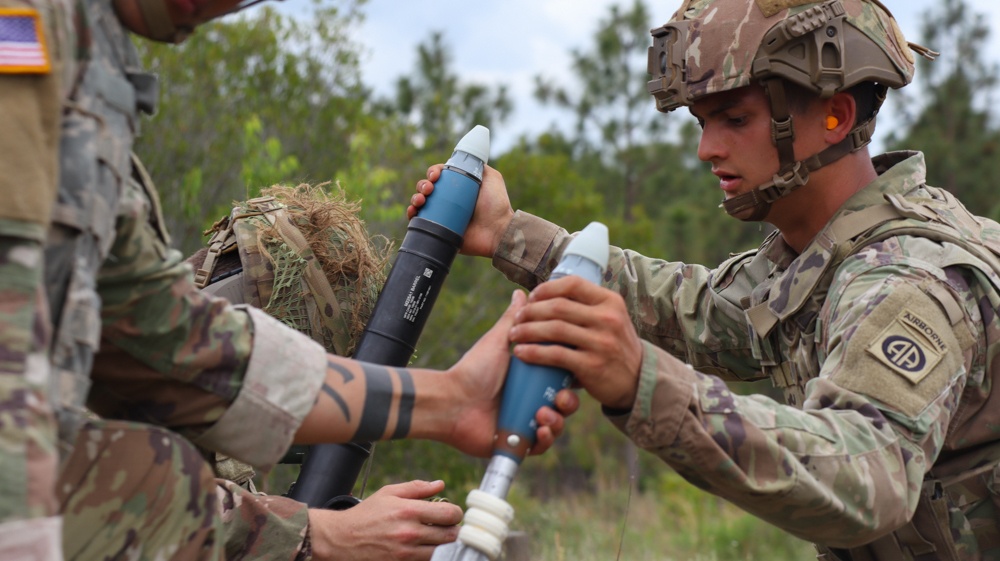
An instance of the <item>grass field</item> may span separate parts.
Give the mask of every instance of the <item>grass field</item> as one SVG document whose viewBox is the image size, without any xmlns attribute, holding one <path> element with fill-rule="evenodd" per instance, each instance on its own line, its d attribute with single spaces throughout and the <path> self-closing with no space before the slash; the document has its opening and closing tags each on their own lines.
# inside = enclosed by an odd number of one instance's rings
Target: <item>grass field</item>
<svg viewBox="0 0 1000 561">
<path fill-rule="evenodd" d="M 757 519 L 734 506 L 689 484 L 673 471 L 648 457 L 641 490 L 629 491 L 629 479 L 622 469 L 609 469 L 589 478 L 585 486 L 567 484 L 569 474 L 544 479 L 550 482 L 529 484 L 529 473 L 523 473 L 513 486 L 508 500 L 516 508 L 512 530 L 525 532 L 530 540 L 531 561 L 814 561 L 817 555 L 811 545 Z M 267 480 L 258 482 L 266 492 L 281 493 L 295 477 L 297 466 L 279 466 Z M 445 493 L 449 500 L 463 506 L 467 492 L 478 485 L 478 469 L 475 477 L 458 484 L 453 479 Z M 369 485 L 369 492 L 388 482 L 406 480 L 398 477 L 383 477 Z M 417 473 L 408 476 L 430 479 L 434 474 Z M 389 457 L 383 444 L 381 459 Z M 545 456 L 532 459 L 540 463 Z"/>
<path fill-rule="evenodd" d="M 607 489 L 597 494 L 578 494 L 542 502 L 520 495 L 515 488 L 510 499 L 516 510 L 514 528 L 525 532 L 530 536 L 532 561 L 612 561 L 617 559 L 639 561 L 651 560 L 670 561 L 771 561 L 814 560 L 816 553 L 810 544 L 793 537 L 729 504 L 688 485 L 674 473 L 664 473 L 658 489 L 635 492 L 629 497 L 627 486 L 617 489 Z"/>
</svg>

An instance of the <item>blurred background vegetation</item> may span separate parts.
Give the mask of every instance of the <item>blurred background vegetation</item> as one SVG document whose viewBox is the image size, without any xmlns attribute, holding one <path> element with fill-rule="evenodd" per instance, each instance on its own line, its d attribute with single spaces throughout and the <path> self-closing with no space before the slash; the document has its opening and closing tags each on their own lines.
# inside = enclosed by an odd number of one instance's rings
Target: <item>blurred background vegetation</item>
<svg viewBox="0 0 1000 561">
<path fill-rule="evenodd" d="M 229 210 L 231 202 L 252 197 L 269 184 L 331 181 L 360 201 L 370 230 L 398 241 L 405 235 L 405 205 L 428 165 L 446 160 L 457 140 L 474 125 L 501 126 L 514 108 L 507 91 L 461 80 L 451 66 L 449 38 L 435 31 L 418 47 L 417 65 L 395 80 L 395 95 L 379 98 L 362 80 L 359 60 L 364 48 L 349 32 L 365 18 L 365 0 L 317 1 L 313 19 L 298 20 L 266 6 L 206 27 L 178 48 L 137 42 L 147 66 L 161 76 L 161 97 L 158 115 L 145 122 L 137 149 L 157 183 L 176 247 L 188 254 L 204 243 L 200 232 Z M 673 260 L 715 264 L 734 252 L 756 247 L 763 228 L 729 219 L 718 209 L 717 182 L 696 156 L 698 130 L 691 120 L 668 119 L 644 109 L 653 106 L 645 89 L 649 15 L 642 0 L 609 9 L 586 48 L 571 53 L 578 83 L 558 86 L 542 75 L 536 78 L 536 98 L 564 112 L 566 128 L 522 138 L 505 153 L 491 155 L 491 164 L 503 172 L 514 206 L 545 217 L 574 232 L 596 218 L 609 225 L 614 244 Z M 515 525 L 530 532 L 539 559 L 612 559 L 620 553 L 622 559 L 809 559 L 809 546 L 688 485 L 658 460 L 634 448 L 602 418 L 596 405 L 586 400 L 551 453 L 525 461 L 510 500 L 519 509 Z M 896 120 L 884 146 L 925 151 L 929 165 L 929 182 L 957 193 L 974 212 L 1000 219 L 1000 202 L 993 181 L 1000 176 L 1000 134 L 990 102 L 997 88 L 997 64 L 983 53 L 989 31 L 962 0 L 946 0 L 928 15 L 920 41 L 945 53 L 935 64 L 921 63 L 916 84 L 890 96 Z M 418 366 L 449 366 L 495 321 L 507 304 L 512 286 L 484 260 L 459 257 L 436 305 L 413 363 Z M 405 441 L 378 444 L 367 480 L 367 494 L 385 483 L 417 478 L 446 480 L 450 499 L 459 503 L 481 479 L 484 463 L 430 442 Z M 284 492 L 295 470 L 284 465 L 259 483 L 271 493 Z M 758 383 L 740 391 L 770 391 Z"/>
</svg>

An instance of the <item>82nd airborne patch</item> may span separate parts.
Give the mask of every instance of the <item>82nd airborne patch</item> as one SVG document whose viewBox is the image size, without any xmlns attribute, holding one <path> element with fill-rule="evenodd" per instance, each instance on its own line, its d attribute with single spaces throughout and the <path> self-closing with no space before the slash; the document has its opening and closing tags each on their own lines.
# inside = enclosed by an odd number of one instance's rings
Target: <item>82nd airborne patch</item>
<svg viewBox="0 0 1000 561">
<path fill-rule="evenodd" d="M 900 313 L 875 339 L 867 349 L 872 356 L 914 384 L 918 383 L 930 373 L 948 351 L 947 346 L 932 326 L 913 312 L 903 309 Z"/>
</svg>

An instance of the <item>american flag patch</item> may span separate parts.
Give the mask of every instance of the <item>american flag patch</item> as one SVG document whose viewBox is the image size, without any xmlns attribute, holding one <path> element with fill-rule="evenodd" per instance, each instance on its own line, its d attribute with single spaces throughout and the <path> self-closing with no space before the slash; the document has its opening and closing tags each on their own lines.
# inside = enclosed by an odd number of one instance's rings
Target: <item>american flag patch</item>
<svg viewBox="0 0 1000 561">
<path fill-rule="evenodd" d="M 0 73 L 49 73 L 51 66 L 40 19 L 37 11 L 29 9 L 0 9 Z"/>
</svg>

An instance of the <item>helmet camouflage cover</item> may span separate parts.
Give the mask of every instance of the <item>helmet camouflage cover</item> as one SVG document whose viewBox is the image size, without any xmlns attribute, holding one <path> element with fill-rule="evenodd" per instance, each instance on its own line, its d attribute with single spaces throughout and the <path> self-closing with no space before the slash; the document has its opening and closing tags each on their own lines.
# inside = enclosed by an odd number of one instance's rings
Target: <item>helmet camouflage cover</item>
<svg viewBox="0 0 1000 561">
<path fill-rule="evenodd" d="M 385 237 L 370 234 L 359 216 L 360 204 L 347 200 L 343 193 L 329 193 L 325 184 L 314 186 L 304 184 L 296 187 L 277 185 L 263 190 L 263 196 L 234 204 L 233 212 L 218 222 L 205 234 L 212 234 L 206 259 L 201 263 L 194 261 L 197 285 L 211 290 L 223 286 L 212 284 L 228 274 L 217 270 L 216 261 L 238 253 L 239 278 L 232 278 L 240 296 L 237 300 L 259 307 L 287 325 L 312 337 L 330 352 L 344 356 L 351 355 L 369 318 L 386 277 L 391 244 Z"/>
<path fill-rule="evenodd" d="M 232 286 L 217 293 L 227 297 L 237 295 L 235 301 L 259 307 L 288 326 L 308 335 L 331 352 L 343 356 L 351 356 L 369 319 L 386 278 L 392 245 L 384 236 L 370 234 L 360 216 L 360 203 L 347 200 L 345 193 L 327 190 L 328 184 L 314 185 L 302 184 L 295 187 L 276 185 L 263 190 L 261 197 L 235 203 L 233 210 L 205 233 L 211 235 L 208 246 L 188 259 L 195 269 L 195 284 L 211 292 L 232 281 Z M 209 457 L 216 475 L 253 491 L 253 467 L 218 453 Z"/>
<path fill-rule="evenodd" d="M 903 87 L 913 79 L 914 57 L 911 47 L 923 49 L 907 43 L 889 10 L 877 0 L 831 0 L 824 2 L 796 0 L 686 0 L 667 24 L 651 31 L 654 45 L 649 48 L 648 71 L 654 78 L 647 84 L 660 111 L 669 112 L 681 106 L 688 106 L 701 97 L 750 85 L 756 80 L 780 77 L 827 97 L 863 82 L 874 82 L 892 88 Z"/>
</svg>

